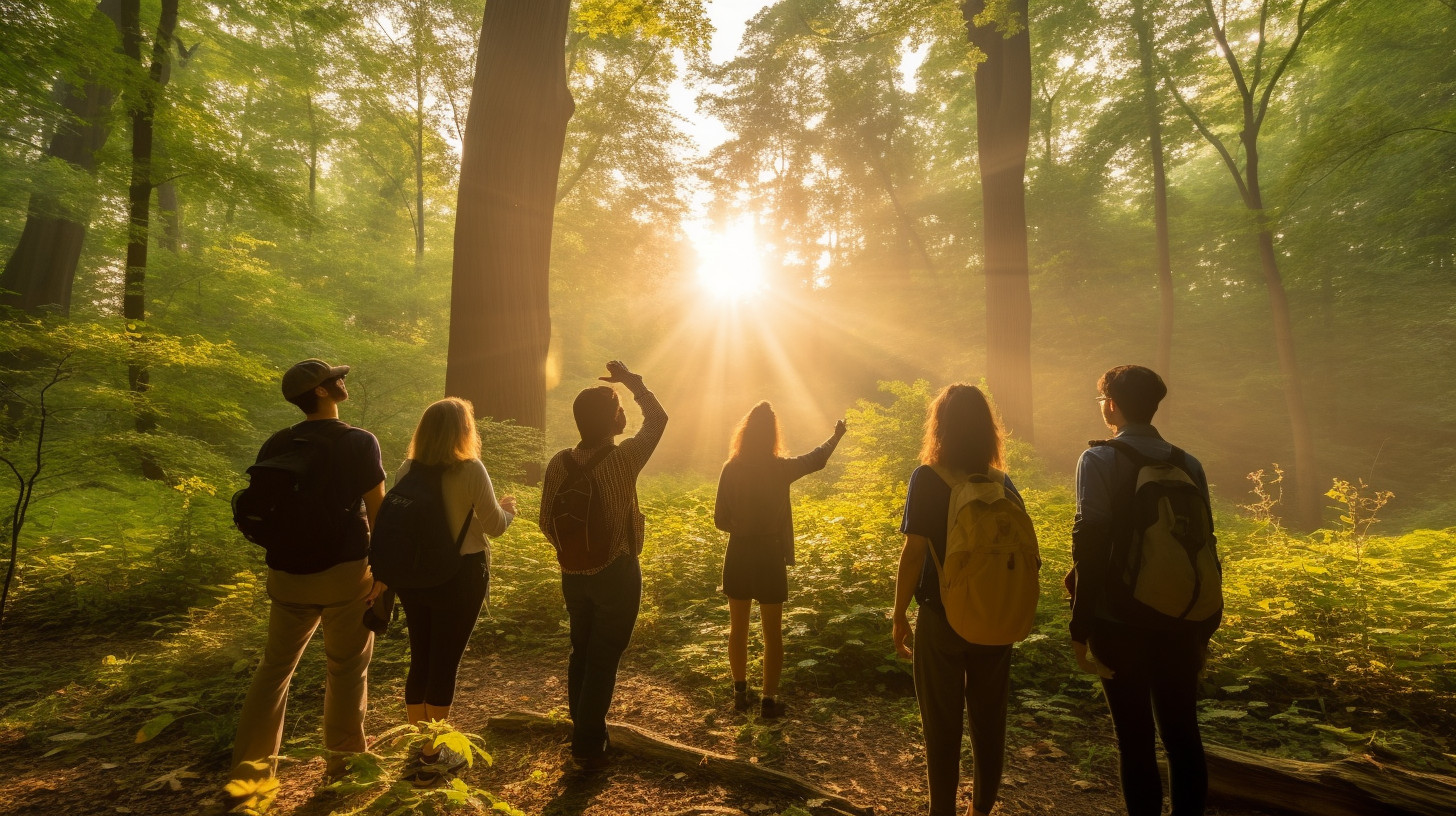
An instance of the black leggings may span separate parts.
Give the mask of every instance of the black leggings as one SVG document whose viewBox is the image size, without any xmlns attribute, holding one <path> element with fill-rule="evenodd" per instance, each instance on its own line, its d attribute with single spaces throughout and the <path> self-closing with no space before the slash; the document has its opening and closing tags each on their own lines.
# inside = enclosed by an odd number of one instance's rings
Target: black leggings
<svg viewBox="0 0 1456 816">
<path fill-rule="evenodd" d="M 410 665 L 406 681 L 405 700 L 408 705 L 426 704 L 437 707 L 449 707 L 453 701 L 458 669 L 486 596 L 488 584 L 488 572 L 484 552 L 463 556 L 457 574 L 443 585 L 426 589 L 400 589 L 397 595 L 405 611 L 410 641 Z"/>
<path fill-rule="evenodd" d="M 1198 677 L 1204 661 L 1207 639 L 1197 634 L 1151 631 L 1099 620 L 1092 631 L 1089 646 L 1093 653 L 1116 674 L 1102 682 L 1118 741 L 1121 783 L 1129 816 L 1157 816 L 1162 813 L 1163 791 L 1156 755 L 1156 738 L 1160 735 L 1168 760 L 1173 816 L 1202 816 L 1207 792 L 1207 771 L 1197 716 Z"/>
</svg>

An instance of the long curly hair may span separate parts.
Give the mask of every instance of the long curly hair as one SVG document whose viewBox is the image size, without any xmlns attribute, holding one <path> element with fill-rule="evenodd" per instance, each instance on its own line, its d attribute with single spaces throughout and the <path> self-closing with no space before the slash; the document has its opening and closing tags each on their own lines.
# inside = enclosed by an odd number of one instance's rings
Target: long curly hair
<svg viewBox="0 0 1456 816">
<path fill-rule="evenodd" d="M 940 465 L 967 473 L 984 473 L 991 467 L 1002 467 L 1003 461 L 1004 431 L 985 394 L 978 387 L 964 383 L 956 383 L 947 386 L 937 395 L 928 408 L 920 460 L 925 465 Z"/>
<path fill-rule="evenodd" d="M 729 461 L 742 459 L 759 460 L 785 456 L 785 450 L 783 446 L 781 429 L 776 415 L 771 404 L 766 400 L 754 406 L 737 425 L 732 433 L 729 450 Z"/>
</svg>

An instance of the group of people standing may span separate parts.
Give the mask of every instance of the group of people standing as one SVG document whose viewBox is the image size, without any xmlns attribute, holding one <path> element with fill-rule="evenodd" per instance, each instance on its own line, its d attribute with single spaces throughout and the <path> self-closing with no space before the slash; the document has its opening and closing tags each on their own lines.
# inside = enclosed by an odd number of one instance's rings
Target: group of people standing
<svg viewBox="0 0 1456 816">
<path fill-rule="evenodd" d="M 1136 525 L 1132 499 L 1143 458 L 1176 459 L 1208 502 L 1207 482 L 1197 461 L 1164 441 L 1150 422 L 1167 389 L 1156 373 L 1139 366 L 1118 366 L 1098 380 L 1098 404 L 1115 440 L 1090 447 L 1078 461 L 1072 571 L 1064 582 L 1072 597 L 1071 635 L 1076 663 L 1101 677 L 1117 736 L 1125 801 L 1130 816 L 1158 815 L 1164 799 L 1154 751 L 1160 731 L 1169 758 L 1174 816 L 1202 813 L 1207 780 L 1195 709 L 1198 677 L 1218 615 L 1202 621 L 1132 619 L 1112 598 L 1109 556 Z M 365 750 L 366 677 L 380 605 L 392 592 L 371 574 L 369 535 L 385 497 L 385 474 L 376 437 L 338 419 L 349 368 L 310 358 L 292 367 L 283 377 L 283 396 L 306 414 L 305 421 L 274 434 L 259 451 L 258 464 L 307 449 L 339 531 L 308 550 L 268 548 L 270 611 L 267 644 L 243 705 L 233 757 L 233 780 L 263 779 L 275 772 L 289 681 L 313 632 L 323 626 L 328 675 L 323 709 L 329 774 L 344 774 L 348 754 Z M 975 776 L 967 815 L 988 815 L 996 801 L 1003 770 L 1012 645 L 968 642 L 948 620 L 941 595 L 953 481 L 992 475 L 1020 505 L 1020 494 L 1003 468 L 1004 433 L 983 391 L 957 383 L 942 390 L 928 410 L 920 466 L 911 475 L 901 531 L 905 536 L 894 593 L 892 632 L 898 654 L 911 659 L 925 740 L 931 816 L 960 813 L 959 775 L 964 718 L 968 712 Z M 621 657 L 630 642 L 641 600 L 644 523 L 635 483 L 661 438 L 669 418 L 640 375 L 611 360 L 602 385 L 581 391 L 572 407 L 581 442 L 554 455 L 545 471 L 538 525 L 558 551 L 571 643 L 567 682 L 574 763 L 589 771 L 610 764 L 612 751 L 606 723 Z M 439 587 L 397 590 L 409 630 L 411 656 L 404 698 L 410 724 L 449 718 L 460 662 L 488 591 L 491 540 L 512 525 L 518 509 L 513 496 L 497 497 L 483 463 L 471 403 L 450 397 L 426 408 L 397 478 L 421 467 L 443 469 L 439 489 L 449 530 L 458 531 L 459 569 Z M 717 490 L 714 524 L 730 535 L 722 575 L 731 624 L 728 648 L 735 710 L 750 709 L 747 649 L 751 604 L 759 602 L 764 644 L 761 717 L 780 718 L 788 709 L 777 691 L 783 659 L 782 608 L 788 597 L 787 569 L 795 563 L 790 484 L 825 467 L 847 428 L 841 419 L 826 442 L 805 455 L 788 457 L 772 405 L 755 405 L 734 430 Z M 467 761 L 448 747 L 426 744 L 411 771 L 416 785 L 431 785 L 459 770 Z M 639 432 L 619 443 L 627 418 L 613 383 L 625 386 L 643 414 Z M 912 637 L 908 610 L 912 597 L 919 607 Z"/>
</svg>

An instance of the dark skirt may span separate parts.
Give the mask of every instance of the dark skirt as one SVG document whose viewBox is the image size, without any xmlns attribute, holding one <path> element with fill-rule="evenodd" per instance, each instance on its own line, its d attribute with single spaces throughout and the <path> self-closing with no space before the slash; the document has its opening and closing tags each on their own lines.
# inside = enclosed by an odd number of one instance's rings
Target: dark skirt
<svg viewBox="0 0 1456 816">
<path fill-rule="evenodd" d="M 762 604 L 783 604 L 787 599 L 787 574 L 783 544 L 774 537 L 750 537 L 730 536 L 723 568 L 723 591 L 729 598 L 737 600 L 755 600 Z"/>
</svg>

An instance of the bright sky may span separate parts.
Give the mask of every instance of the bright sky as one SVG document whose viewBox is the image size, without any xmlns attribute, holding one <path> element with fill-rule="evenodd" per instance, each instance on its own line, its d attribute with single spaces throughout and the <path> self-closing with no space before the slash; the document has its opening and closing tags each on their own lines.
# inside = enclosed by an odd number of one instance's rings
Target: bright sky
<svg viewBox="0 0 1456 816">
<path fill-rule="evenodd" d="M 770 4 L 769 0 L 708 0 L 707 9 L 714 31 L 710 53 L 714 63 L 722 63 L 732 58 L 736 52 L 747 21 Z M 696 97 L 699 92 L 678 81 L 672 89 L 671 100 L 678 112 L 686 119 L 685 129 L 698 143 L 700 151 L 706 152 L 727 139 L 728 133 L 719 122 L 699 114 L 696 107 Z"/>
<path fill-rule="evenodd" d="M 737 51 L 746 23 L 761 10 L 770 4 L 769 0 L 707 0 L 707 10 L 714 29 L 710 54 L 714 63 L 723 63 L 732 58 Z M 690 88 L 680 80 L 673 84 L 670 94 L 670 100 L 677 111 L 684 119 L 683 128 L 696 142 L 700 154 L 705 154 L 728 138 L 728 132 L 719 121 L 698 113 L 696 99 L 701 90 Z M 683 227 L 696 246 L 704 249 L 715 240 L 709 234 L 711 227 L 702 214 L 708 202 L 700 195 L 695 197 L 693 209 L 698 213 L 688 218 Z M 709 290 L 717 290 L 718 284 L 709 284 Z M 720 268 L 719 275 L 732 273 Z"/>
</svg>

